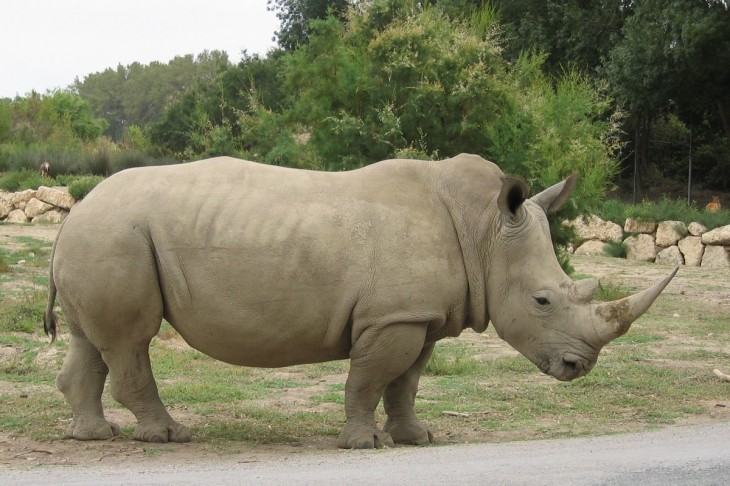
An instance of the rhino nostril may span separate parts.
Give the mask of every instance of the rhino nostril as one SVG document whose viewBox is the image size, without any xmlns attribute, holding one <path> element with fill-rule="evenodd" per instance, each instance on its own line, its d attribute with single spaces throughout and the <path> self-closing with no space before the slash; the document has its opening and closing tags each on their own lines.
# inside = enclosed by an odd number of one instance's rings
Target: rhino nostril
<svg viewBox="0 0 730 486">
<path fill-rule="evenodd" d="M 584 367 L 582 358 L 573 354 L 569 353 L 564 355 L 562 359 L 564 367 L 568 369 L 572 372 L 578 373 L 583 371 Z"/>
</svg>

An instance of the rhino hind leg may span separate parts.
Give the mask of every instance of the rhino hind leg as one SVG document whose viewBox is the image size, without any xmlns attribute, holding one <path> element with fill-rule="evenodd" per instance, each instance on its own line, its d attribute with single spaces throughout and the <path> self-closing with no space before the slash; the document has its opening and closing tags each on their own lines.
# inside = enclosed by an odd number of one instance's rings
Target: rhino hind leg
<svg viewBox="0 0 730 486">
<path fill-rule="evenodd" d="M 433 434 L 427 427 L 422 424 L 415 414 L 414 405 L 420 377 L 430 358 L 434 348 L 434 343 L 425 347 L 416 361 L 409 370 L 388 385 L 383 396 L 384 408 L 388 417 L 383 430 L 389 433 L 395 443 L 418 445 L 426 445 L 433 441 Z"/>
<path fill-rule="evenodd" d="M 392 447 L 395 443 L 389 433 L 377 427 L 374 418 L 374 412 L 388 385 L 410 369 L 422 353 L 427 327 L 424 323 L 397 323 L 378 328 L 371 328 L 363 332 L 351 350 L 351 365 L 345 388 L 345 407 L 347 422 L 337 441 L 338 448 L 362 449 L 386 447 Z"/>
<path fill-rule="evenodd" d="M 73 415 L 72 422 L 67 431 L 66 437 L 81 440 L 104 440 L 119 435 L 119 426 L 105 420 L 102 405 L 101 398 L 108 369 L 99 352 L 81 332 L 73 329 L 68 350 L 62 369 L 57 378 L 57 385 L 64 395 L 71 407 Z"/>
<path fill-rule="evenodd" d="M 177 442 L 187 442 L 191 440 L 191 436 L 186 427 L 173 420 L 160 399 L 157 387 L 153 375 L 149 355 L 149 341 L 141 343 L 129 343 L 121 344 L 102 353 L 104 360 L 109 365 L 112 396 L 121 404 L 130 410 L 138 420 L 138 425 L 134 434 L 135 440 L 158 443 Z"/>
</svg>

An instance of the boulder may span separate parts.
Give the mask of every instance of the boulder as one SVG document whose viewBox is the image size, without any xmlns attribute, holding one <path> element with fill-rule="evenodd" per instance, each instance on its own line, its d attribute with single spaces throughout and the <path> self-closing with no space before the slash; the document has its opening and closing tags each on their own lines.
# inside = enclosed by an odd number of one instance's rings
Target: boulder
<svg viewBox="0 0 730 486">
<path fill-rule="evenodd" d="M 579 246 L 574 252 L 575 255 L 598 256 L 606 256 L 604 249 L 606 244 L 602 241 L 598 240 L 588 240 Z"/>
<path fill-rule="evenodd" d="M 655 260 L 657 251 L 656 249 L 654 237 L 647 234 L 639 234 L 639 235 L 627 237 L 624 241 L 627 247 L 627 259 L 634 260 L 652 262 Z"/>
<path fill-rule="evenodd" d="M 12 201 L 11 199 L 12 195 L 8 193 L 2 192 L 0 195 L 0 219 L 7 217 L 13 209 Z"/>
<path fill-rule="evenodd" d="M 720 227 L 716 228 L 703 234 L 702 235 L 702 242 L 706 245 L 723 245 L 727 246 L 730 245 L 730 225 Z"/>
<path fill-rule="evenodd" d="M 707 245 L 705 249 L 701 265 L 703 267 L 715 267 L 726 268 L 730 267 L 730 255 L 728 247 L 720 246 L 713 246 Z"/>
<path fill-rule="evenodd" d="M 576 236 L 580 241 L 595 240 L 620 242 L 622 238 L 623 234 L 621 226 L 610 221 L 605 221 L 595 216 L 591 216 L 587 218 L 580 217 L 570 223 L 574 228 Z"/>
<path fill-rule="evenodd" d="M 10 212 L 4 222 L 13 223 L 26 223 L 30 221 L 30 220 L 26 215 L 24 211 L 20 209 L 15 209 Z"/>
<path fill-rule="evenodd" d="M 677 244 L 679 240 L 688 235 L 688 230 L 685 224 L 680 221 L 663 221 L 658 224 L 656 234 L 656 245 L 660 247 L 669 247 Z"/>
<path fill-rule="evenodd" d="M 57 207 L 70 210 L 76 201 L 68 192 L 68 188 L 53 188 L 42 186 L 38 189 L 36 197 L 42 201 Z"/>
<path fill-rule="evenodd" d="M 55 208 L 33 218 L 32 221 L 34 223 L 58 223 L 62 222 L 69 213 L 69 211 L 61 209 Z"/>
<path fill-rule="evenodd" d="M 36 198 L 31 198 L 28 202 L 24 210 L 27 217 L 32 219 L 54 208 L 54 206 L 46 203 Z"/>
<path fill-rule="evenodd" d="M 36 191 L 32 189 L 28 189 L 20 192 L 13 193 L 11 198 L 14 208 L 24 210 L 27 204 L 31 199 L 36 197 Z"/>
<path fill-rule="evenodd" d="M 700 266 L 705 248 L 699 236 L 688 236 L 679 241 L 678 246 L 684 257 L 685 264 L 689 266 Z"/>
<path fill-rule="evenodd" d="M 656 231 L 657 227 L 657 223 L 651 222 L 640 221 L 633 218 L 627 218 L 624 227 L 624 232 L 637 234 L 641 233 L 648 234 L 652 234 Z"/>
<path fill-rule="evenodd" d="M 709 230 L 708 229 L 708 228 L 700 223 L 696 222 L 689 223 L 688 230 L 691 236 L 700 236 Z"/>
<path fill-rule="evenodd" d="M 677 246 L 670 246 L 659 251 L 656 256 L 655 263 L 660 264 L 681 265 L 685 263 L 684 257 Z"/>
</svg>

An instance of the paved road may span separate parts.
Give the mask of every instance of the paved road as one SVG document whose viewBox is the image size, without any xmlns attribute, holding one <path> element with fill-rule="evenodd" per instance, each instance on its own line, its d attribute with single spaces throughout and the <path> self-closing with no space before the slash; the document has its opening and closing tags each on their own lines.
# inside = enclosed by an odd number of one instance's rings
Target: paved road
<svg viewBox="0 0 730 486">
<path fill-rule="evenodd" d="M 93 467 L 55 466 L 24 470 L 0 470 L 0 484 L 44 484 L 63 485 L 80 484 L 181 485 L 204 484 L 226 485 L 230 484 L 365 485 L 376 484 L 423 485 L 585 485 L 730 485 L 730 423 L 718 425 L 672 428 L 654 432 L 594 438 L 421 448 L 400 448 L 376 451 L 337 451 L 290 455 L 252 463 L 239 463 L 233 458 L 213 462 L 115 467 L 107 465 Z"/>
</svg>

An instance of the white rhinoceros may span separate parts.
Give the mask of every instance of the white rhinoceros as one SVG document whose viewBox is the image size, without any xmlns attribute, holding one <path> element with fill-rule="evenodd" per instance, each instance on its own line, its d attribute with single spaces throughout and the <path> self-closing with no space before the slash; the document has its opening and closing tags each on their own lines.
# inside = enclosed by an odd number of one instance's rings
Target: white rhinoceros
<svg viewBox="0 0 730 486">
<path fill-rule="evenodd" d="M 415 417 L 414 402 L 420 376 L 438 339 L 459 335 L 466 327 L 482 333 L 491 321 L 501 337 L 545 372 L 560 380 L 571 380 L 590 372 L 603 345 L 623 333 L 649 306 L 673 276 L 634 296 L 611 303 L 591 304 L 596 281 L 573 282 L 559 267 L 552 245 L 545 213 L 560 208 L 575 184 L 574 176 L 529 199 L 525 183 L 504 176 L 497 166 L 475 155 L 461 155 L 444 161 L 389 160 L 348 172 L 326 173 L 276 167 L 224 157 L 180 165 L 126 170 L 106 179 L 72 210 L 56 238 L 51 266 L 49 300 L 45 318 L 45 331 L 55 337 L 54 303 L 57 291 L 71 335 L 69 351 L 56 382 L 74 412 L 68 436 L 78 439 L 105 439 L 118 434 L 119 428 L 105 419 L 100 398 L 108 372 L 113 397 L 133 412 L 138 421 L 135 439 L 156 442 L 191 440 L 186 428 L 172 419 L 161 402 L 151 370 L 148 348 L 164 317 L 191 346 L 212 357 L 238 366 L 275 367 L 350 358 L 351 364 L 345 390 L 346 424 L 337 441 L 340 448 L 369 448 L 398 443 L 424 444 L 432 440 L 432 433 Z M 388 418 L 383 430 L 377 429 L 373 413 L 382 396 Z"/>
</svg>

